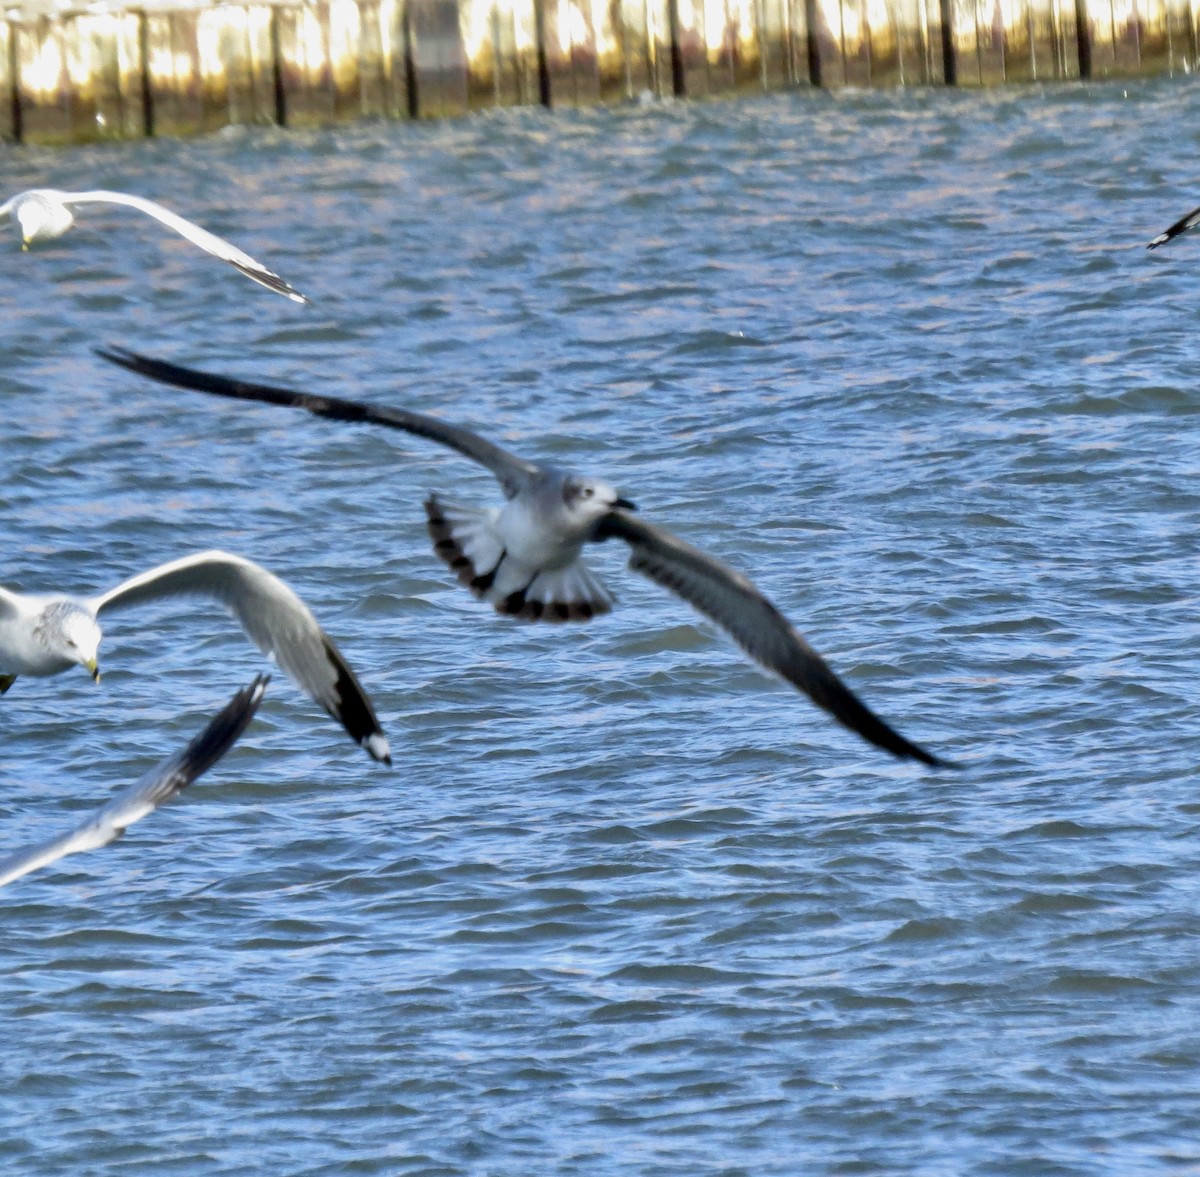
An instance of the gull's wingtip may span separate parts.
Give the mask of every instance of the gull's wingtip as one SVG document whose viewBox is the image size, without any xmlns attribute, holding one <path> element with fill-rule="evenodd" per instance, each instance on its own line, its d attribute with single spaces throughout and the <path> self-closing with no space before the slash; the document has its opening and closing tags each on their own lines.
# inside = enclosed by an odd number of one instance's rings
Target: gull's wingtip
<svg viewBox="0 0 1200 1177">
<path fill-rule="evenodd" d="M 884 742 L 857 728 L 853 729 L 873 743 L 889 751 L 899 759 L 917 761 L 932 769 L 959 771 L 964 767 L 961 763 L 939 756 L 914 743 L 888 727 L 887 732 L 891 737 Z"/>
<path fill-rule="evenodd" d="M 106 361 L 115 365 L 145 375 L 143 366 L 154 362 L 150 358 L 130 349 L 114 344 L 93 347 L 93 353 Z"/>
<path fill-rule="evenodd" d="M 225 706 L 189 744 L 183 754 L 189 780 L 194 780 L 205 772 L 235 743 L 257 712 L 271 678 L 270 674 L 259 674 L 249 685 L 239 690 Z"/>
<path fill-rule="evenodd" d="M 242 260 L 226 257 L 225 260 L 241 273 L 263 287 L 296 302 L 305 303 L 311 301 L 278 275 L 250 259 Z"/>
<path fill-rule="evenodd" d="M 389 767 L 393 766 L 392 761 L 389 742 L 382 732 L 376 731 L 362 741 L 363 746 L 373 759 Z"/>
</svg>

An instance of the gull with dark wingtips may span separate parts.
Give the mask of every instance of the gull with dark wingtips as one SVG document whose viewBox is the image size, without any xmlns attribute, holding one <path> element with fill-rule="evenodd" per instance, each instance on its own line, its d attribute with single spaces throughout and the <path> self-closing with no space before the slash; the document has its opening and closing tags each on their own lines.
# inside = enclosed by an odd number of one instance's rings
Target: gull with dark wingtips
<svg viewBox="0 0 1200 1177">
<path fill-rule="evenodd" d="M 436 553 L 455 573 L 459 581 L 500 613 L 532 621 L 581 622 L 611 611 L 613 598 L 582 557 L 583 545 L 617 538 L 631 548 L 630 568 L 670 590 L 725 629 L 752 659 L 792 684 L 849 729 L 892 754 L 942 768 L 950 764 L 896 732 L 859 700 L 783 615 L 745 576 L 634 513 L 636 508 L 609 483 L 528 461 L 466 429 L 420 413 L 226 378 L 113 347 L 97 351 L 114 364 L 161 382 L 230 398 L 294 407 L 337 420 L 383 425 L 439 443 L 481 464 L 495 475 L 507 500 L 501 508 L 481 508 L 451 502 L 431 493 L 425 504 L 429 531 Z"/>
<path fill-rule="evenodd" d="M 232 613 L 253 643 L 276 663 L 312 699 L 323 707 L 373 759 L 390 764 L 390 749 L 366 693 L 345 660 L 303 601 L 283 581 L 252 561 L 220 551 L 209 551 L 170 562 L 128 579 L 110 591 L 95 597 L 19 594 L 0 587 L 0 695 L 9 690 L 18 676 L 52 676 L 80 664 L 98 681 L 99 615 L 142 602 L 181 596 L 206 597 L 221 603 Z"/>
<path fill-rule="evenodd" d="M 237 693 L 233 698 L 182 751 L 162 761 L 131 786 L 119 793 L 65 835 L 12 853 L 0 859 L 0 886 L 75 853 L 105 846 L 120 837 L 126 829 L 174 797 L 213 766 L 237 740 L 257 711 L 269 678 L 260 675 L 250 686 Z"/>
<path fill-rule="evenodd" d="M 211 255 L 227 263 L 255 282 L 298 303 L 308 303 L 308 299 L 280 277 L 231 243 L 176 214 L 158 203 L 139 196 L 104 190 L 69 192 L 52 189 L 31 189 L 14 196 L 0 205 L 0 217 L 9 213 L 21 229 L 23 250 L 34 242 L 57 238 L 66 233 L 76 221 L 71 206 L 93 203 L 109 204 L 134 208 L 159 221 Z"/>
</svg>

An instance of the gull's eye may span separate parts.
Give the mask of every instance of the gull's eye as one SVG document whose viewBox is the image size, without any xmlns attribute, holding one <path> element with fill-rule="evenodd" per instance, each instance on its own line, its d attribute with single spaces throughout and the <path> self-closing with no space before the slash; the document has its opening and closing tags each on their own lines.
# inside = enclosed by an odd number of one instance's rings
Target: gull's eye
<svg viewBox="0 0 1200 1177">
<path fill-rule="evenodd" d="M 67 646 L 72 649 L 77 648 L 76 643 L 73 639 L 67 638 Z"/>
<path fill-rule="evenodd" d="M 582 492 L 584 497 L 588 498 L 593 497 L 594 492 L 592 487 L 584 487 Z"/>
</svg>

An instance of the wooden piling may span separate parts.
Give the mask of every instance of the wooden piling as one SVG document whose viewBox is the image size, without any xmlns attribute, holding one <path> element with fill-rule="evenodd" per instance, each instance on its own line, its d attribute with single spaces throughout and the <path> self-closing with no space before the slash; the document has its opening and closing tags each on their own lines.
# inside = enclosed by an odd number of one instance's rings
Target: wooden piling
<svg viewBox="0 0 1200 1177">
<path fill-rule="evenodd" d="M 453 0 L 408 0 L 408 35 L 412 82 L 411 93 L 416 97 L 412 112 L 415 117 L 440 117 L 465 114 L 469 111 L 467 61 L 459 20 L 458 4 Z"/>
<path fill-rule="evenodd" d="M 294 7 L 278 7 L 274 9 L 275 27 L 275 59 L 282 99 L 281 122 L 290 127 L 302 128 L 323 125 L 335 121 L 337 107 L 330 50 L 329 3 L 317 3 Z M 352 35 L 357 36 L 360 26 L 355 18 Z M 339 38 L 345 37 L 347 30 L 339 30 Z"/>
<path fill-rule="evenodd" d="M 1009 82 L 1056 80 L 1079 76 L 1078 41 L 1074 3 L 1064 5 L 1061 0 L 1008 0 L 1010 6 L 1006 12 L 1004 46 L 1004 77 Z"/>
<path fill-rule="evenodd" d="M 537 35 L 537 16 L 533 0 L 462 0 L 460 7 L 460 27 L 467 73 L 467 102 L 470 109 L 480 110 L 498 107 L 537 104 L 541 99 L 541 89 Z"/>
<path fill-rule="evenodd" d="M 11 140 L 19 138 L 18 111 L 15 82 L 15 67 L 13 26 L 5 21 L 0 21 L 0 139 Z"/>
<path fill-rule="evenodd" d="M 74 14 L 61 18 L 42 17 L 9 26 L 14 45 L 9 57 L 16 81 L 16 101 L 22 140 L 43 143 L 69 143 L 142 135 L 145 119 L 141 81 L 141 58 L 139 44 L 139 17 L 134 12 L 114 16 Z"/>
<path fill-rule="evenodd" d="M 873 86 L 921 86 L 945 83 L 941 4 L 936 0 L 895 0 L 885 45 L 889 52 L 877 54 L 877 64 L 872 67 Z"/>
<path fill-rule="evenodd" d="M 196 134 L 231 124 L 277 123 L 302 128 L 367 117 L 435 117 L 537 102 L 560 108 L 636 99 L 645 94 L 701 98 L 798 86 L 972 85 L 1185 72 L 1196 68 L 1198 0 L 276 0 L 200 7 L 0 18 L 0 138 L 53 144 L 153 134 Z"/>
<path fill-rule="evenodd" d="M 643 0 L 612 0 L 602 8 L 607 18 L 602 24 L 597 50 L 600 100 L 607 102 L 631 101 L 648 94 L 671 94 L 671 74 L 668 60 L 665 75 L 660 77 L 655 38 L 655 5 Z M 665 6 L 660 3 L 662 17 L 669 23 Z"/>
<path fill-rule="evenodd" d="M 545 92 L 548 104 L 554 107 L 569 107 L 589 105 L 599 102 L 600 90 L 593 5 L 590 0 L 538 0 L 541 18 L 538 24 L 543 53 Z"/>
<path fill-rule="evenodd" d="M 182 135 L 208 132 L 230 124 L 270 123 L 275 121 L 274 54 L 271 32 L 273 10 L 265 6 L 232 6 L 173 12 L 148 12 L 142 18 L 142 44 L 145 87 L 149 111 L 148 130 L 153 134 Z"/>
<path fill-rule="evenodd" d="M 760 38 L 760 68 L 762 88 L 767 91 L 781 90 L 809 83 L 807 29 L 804 0 L 756 0 L 756 17 Z"/>
<path fill-rule="evenodd" d="M 1168 19 L 1165 5 L 1159 0 L 1114 0 L 1108 5 L 1089 5 L 1088 26 L 1093 38 L 1092 69 L 1094 77 L 1117 76 L 1134 76 L 1146 73 L 1167 72 L 1171 58 Z"/>
</svg>

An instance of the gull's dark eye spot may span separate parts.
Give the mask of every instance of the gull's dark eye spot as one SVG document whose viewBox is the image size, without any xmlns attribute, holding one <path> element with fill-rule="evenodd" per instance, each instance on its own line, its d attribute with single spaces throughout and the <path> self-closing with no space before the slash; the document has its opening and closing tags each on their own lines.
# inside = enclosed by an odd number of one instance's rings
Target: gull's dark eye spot
<svg viewBox="0 0 1200 1177">
<path fill-rule="evenodd" d="M 583 488 L 583 493 L 584 497 L 592 497 L 594 493 L 593 488 L 589 487 Z"/>
<path fill-rule="evenodd" d="M 68 647 L 73 649 L 76 648 L 76 642 L 72 639 L 68 638 L 67 643 Z"/>
</svg>

